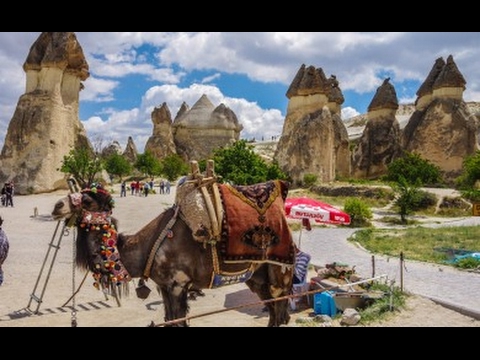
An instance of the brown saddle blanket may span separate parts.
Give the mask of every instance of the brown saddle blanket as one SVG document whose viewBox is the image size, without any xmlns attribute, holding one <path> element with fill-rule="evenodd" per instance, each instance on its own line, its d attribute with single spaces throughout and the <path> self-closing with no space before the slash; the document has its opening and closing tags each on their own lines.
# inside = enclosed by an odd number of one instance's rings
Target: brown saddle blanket
<svg viewBox="0 0 480 360">
<path fill-rule="evenodd" d="M 294 246 L 291 233 L 286 218 L 284 205 L 288 192 L 288 183 L 281 181 L 271 181 L 265 183 L 248 186 L 239 186 L 223 185 L 219 186 L 223 204 L 224 214 L 220 247 L 220 256 L 224 262 L 232 264 L 250 262 L 267 262 L 282 265 L 293 265 L 295 257 Z"/>
</svg>

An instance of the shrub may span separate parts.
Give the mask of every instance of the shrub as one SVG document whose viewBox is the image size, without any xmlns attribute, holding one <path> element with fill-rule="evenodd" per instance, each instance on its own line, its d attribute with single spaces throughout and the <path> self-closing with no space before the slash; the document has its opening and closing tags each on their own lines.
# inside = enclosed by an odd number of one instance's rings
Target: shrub
<svg viewBox="0 0 480 360">
<path fill-rule="evenodd" d="M 304 177 L 304 183 L 305 187 L 309 188 L 314 185 L 315 185 L 318 179 L 318 178 L 316 175 L 312 174 L 305 174 Z"/>
<path fill-rule="evenodd" d="M 412 205 L 412 211 L 416 211 L 425 210 L 437 205 L 438 199 L 436 195 L 422 190 L 418 190 L 417 196 L 413 204 Z"/>
<path fill-rule="evenodd" d="M 355 227 L 367 227 L 371 226 L 371 222 L 370 222 L 373 218 L 373 213 L 371 209 L 365 202 L 360 199 L 356 198 L 350 198 L 345 201 L 344 209 L 343 210 L 351 216 L 351 222 L 350 226 Z"/>
<path fill-rule="evenodd" d="M 477 259 L 473 257 L 466 257 L 464 258 L 459 260 L 455 263 L 455 267 L 462 269 L 475 269 L 480 268 L 480 259 Z"/>
<path fill-rule="evenodd" d="M 402 157 L 394 161 L 388 165 L 388 169 L 386 177 L 386 181 L 399 182 L 401 178 L 404 178 L 407 182 L 412 184 L 419 183 L 423 186 L 434 186 L 443 182 L 440 168 L 429 161 L 421 158 L 419 154 L 413 153 L 405 153 Z"/>
</svg>

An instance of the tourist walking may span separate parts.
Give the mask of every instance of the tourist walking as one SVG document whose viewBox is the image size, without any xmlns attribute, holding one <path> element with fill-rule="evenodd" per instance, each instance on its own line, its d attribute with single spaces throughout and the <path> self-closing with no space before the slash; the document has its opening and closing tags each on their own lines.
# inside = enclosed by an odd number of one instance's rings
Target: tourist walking
<svg viewBox="0 0 480 360">
<path fill-rule="evenodd" d="M 4 218 L 0 217 L 0 285 L 1 287 L 4 281 L 4 273 L 2 267 L 4 263 L 8 256 L 9 250 L 9 241 L 7 236 L 5 232 L 2 227 L 3 223 L 3 219 Z"/>
<path fill-rule="evenodd" d="M 12 182 L 5 184 L 5 206 L 7 207 L 9 206 L 14 207 L 13 201 L 14 191 L 14 186 Z"/>
<path fill-rule="evenodd" d="M 148 197 L 150 189 L 150 186 L 148 182 L 145 182 L 143 188 L 144 196 L 147 197 Z"/>
<path fill-rule="evenodd" d="M 126 197 L 127 196 L 126 181 L 123 181 L 121 185 L 121 192 L 120 196 L 122 197 Z"/>
</svg>

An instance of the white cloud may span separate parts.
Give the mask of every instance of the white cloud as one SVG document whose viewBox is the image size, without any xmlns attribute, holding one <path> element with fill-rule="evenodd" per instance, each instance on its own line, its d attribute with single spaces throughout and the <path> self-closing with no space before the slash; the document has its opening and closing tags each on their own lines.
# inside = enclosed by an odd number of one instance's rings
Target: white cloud
<svg viewBox="0 0 480 360">
<path fill-rule="evenodd" d="M 227 97 L 222 91 L 221 84 L 231 74 L 247 77 L 257 83 L 278 83 L 286 89 L 302 64 L 321 67 L 327 76 L 334 74 L 340 82 L 341 89 L 353 94 L 373 94 L 388 73 L 397 89 L 401 103 L 414 101 L 417 88 L 411 88 L 410 83 L 424 81 L 437 58 L 453 55 L 460 70 L 467 80 L 466 101 L 480 101 L 480 37 L 479 32 L 219 32 L 76 32 L 93 74 L 85 83 L 86 88 L 81 94 L 81 101 L 89 104 L 102 103 L 102 109 L 84 122 L 89 131 L 101 130 L 106 134 L 118 136 L 118 141 L 123 142 L 131 135 L 138 140 L 137 146 L 141 149 L 151 133 L 151 110 L 166 101 L 174 117 L 183 101 L 191 106 L 205 93 L 216 106 L 223 102 L 234 111 L 245 128 L 243 136 L 247 137 L 274 136 L 282 129 L 284 119 L 282 114 L 283 108 L 262 109 L 260 97 L 269 95 L 259 93 L 237 94 L 237 98 Z M 3 139 L 16 105 L 25 88 L 25 75 L 22 68 L 30 47 L 40 32 L 1 32 L 0 37 L 0 86 L 0 135 Z M 129 95 L 138 99 L 125 108 L 119 100 L 119 91 L 130 87 L 132 78 L 136 80 Z M 194 71 L 206 71 L 198 84 L 189 84 L 184 81 Z M 354 114 L 359 111 L 348 97 L 342 114 Z M 284 97 L 268 103 L 285 103 Z"/>
<path fill-rule="evenodd" d="M 350 107 L 346 107 L 342 109 L 342 119 L 348 119 L 361 115 L 356 109 Z"/>
</svg>

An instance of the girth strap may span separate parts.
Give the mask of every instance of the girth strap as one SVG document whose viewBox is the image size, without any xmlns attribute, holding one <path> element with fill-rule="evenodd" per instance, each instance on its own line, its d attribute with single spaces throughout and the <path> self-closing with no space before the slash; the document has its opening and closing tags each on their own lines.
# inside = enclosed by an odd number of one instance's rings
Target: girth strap
<svg viewBox="0 0 480 360">
<path fill-rule="evenodd" d="M 175 224 L 178 218 L 179 210 L 180 206 L 176 206 L 174 215 L 173 216 L 159 236 L 154 245 L 151 251 L 145 268 L 143 277 L 145 280 L 150 278 L 151 273 L 151 269 L 153 265 L 155 257 L 160 247 L 166 239 L 168 234 L 171 230 Z"/>
</svg>

